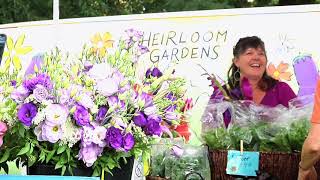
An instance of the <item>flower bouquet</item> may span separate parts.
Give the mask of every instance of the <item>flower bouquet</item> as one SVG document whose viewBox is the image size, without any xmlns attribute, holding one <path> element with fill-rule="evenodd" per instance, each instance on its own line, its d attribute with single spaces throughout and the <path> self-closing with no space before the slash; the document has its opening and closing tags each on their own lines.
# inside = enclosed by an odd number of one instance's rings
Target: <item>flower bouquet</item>
<svg viewBox="0 0 320 180">
<path fill-rule="evenodd" d="M 61 174 L 68 172 L 73 175 L 73 169 L 84 165 L 93 169 L 93 176 L 103 175 L 105 171 L 111 173 L 112 168 L 119 167 L 119 161 L 126 161 L 126 158 L 142 156 L 143 160 L 147 160 L 150 155 L 151 145 L 162 136 L 172 136 L 172 127 L 179 124 L 186 105 L 190 105 L 189 99 L 185 101 L 185 80 L 174 76 L 174 69 L 169 69 L 163 73 L 156 66 L 146 67 L 140 59 L 149 50 L 139 43 L 143 35 L 140 31 L 130 29 L 125 31 L 126 37 L 114 42 L 110 33 L 96 34 L 91 38 L 91 43 L 84 46 L 79 58 L 73 58 L 56 49 L 44 55 L 33 58 L 25 73 L 15 66 L 1 70 L 0 75 L 1 80 L 0 125 L 0 139 L 3 143 L 0 150 L 0 166 L 7 169 L 6 161 L 15 160 L 25 162 L 29 167 L 39 163 L 54 165 L 55 169 L 61 169 Z"/>
</svg>

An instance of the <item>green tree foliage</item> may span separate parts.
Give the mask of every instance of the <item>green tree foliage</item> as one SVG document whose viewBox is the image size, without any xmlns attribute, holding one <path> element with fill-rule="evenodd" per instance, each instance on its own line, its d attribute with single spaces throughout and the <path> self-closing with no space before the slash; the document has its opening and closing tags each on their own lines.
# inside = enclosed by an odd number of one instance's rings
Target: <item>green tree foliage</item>
<svg viewBox="0 0 320 180">
<path fill-rule="evenodd" d="M 60 19 L 69 18 L 90 17 L 134 14 L 149 13 L 168 12 L 181 11 L 200 10 L 223 9 L 233 8 L 254 7 L 285 5 L 290 5 L 307 4 L 320 3 L 320 0 L 60 0 Z M 28 21 L 45 20 L 52 19 L 53 0 L 0 0 L 0 24 Z"/>
</svg>

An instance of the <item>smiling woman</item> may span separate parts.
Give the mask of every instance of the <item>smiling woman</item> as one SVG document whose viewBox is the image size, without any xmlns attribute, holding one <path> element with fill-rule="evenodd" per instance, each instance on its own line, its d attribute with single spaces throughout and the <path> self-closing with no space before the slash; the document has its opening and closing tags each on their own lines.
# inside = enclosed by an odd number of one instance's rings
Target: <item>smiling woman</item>
<svg viewBox="0 0 320 180">
<path fill-rule="evenodd" d="M 226 97 L 221 95 L 224 90 L 226 95 L 233 100 L 250 100 L 257 104 L 268 105 L 266 106 L 274 107 L 280 104 L 288 108 L 288 101 L 296 97 L 296 95 L 287 83 L 279 81 L 268 75 L 266 70 L 267 60 L 266 52 L 264 43 L 258 36 L 248 37 L 240 38 L 233 50 L 233 56 L 234 54 L 233 62 L 228 72 L 228 79 L 226 84 L 220 89 L 213 83 L 215 89 L 210 99 L 210 103 L 222 100 Z M 229 120 L 225 120 L 226 125 L 228 125 L 230 121 Z M 227 111 L 225 116 L 226 118 L 228 113 Z"/>
</svg>

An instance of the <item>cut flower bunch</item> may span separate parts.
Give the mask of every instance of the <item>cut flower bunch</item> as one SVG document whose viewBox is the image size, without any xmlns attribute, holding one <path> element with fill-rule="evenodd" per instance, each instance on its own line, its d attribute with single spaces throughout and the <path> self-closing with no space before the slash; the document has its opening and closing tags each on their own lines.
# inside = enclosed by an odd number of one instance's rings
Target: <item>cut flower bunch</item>
<svg viewBox="0 0 320 180">
<path fill-rule="evenodd" d="M 141 156 L 145 160 L 149 158 L 151 146 L 155 141 L 163 136 L 172 136 L 173 127 L 178 124 L 191 100 L 185 97 L 186 88 L 184 79 L 174 76 L 174 68 L 163 72 L 158 69 L 156 65 L 147 68 L 140 59 L 149 50 L 138 42 L 142 41 L 143 33 L 133 29 L 129 29 L 124 32 L 126 37 L 114 42 L 110 33 L 97 33 L 91 38 L 91 42 L 85 45 L 79 57 L 74 59 L 63 53 L 58 48 L 42 56 L 34 57 L 26 71 L 22 73 L 15 65 L 5 68 L 1 68 L 0 76 L 1 80 L 0 125 L 0 139 L 3 143 L 0 150 L 0 166 L 7 169 L 5 162 L 15 160 L 25 162 L 29 166 L 39 163 L 52 164 L 64 174 L 67 169 L 72 174 L 74 168 L 82 166 L 92 167 L 94 176 L 99 176 L 105 171 L 110 172 L 115 167 L 119 167 L 119 161 L 128 157 L 136 157 Z"/>
</svg>

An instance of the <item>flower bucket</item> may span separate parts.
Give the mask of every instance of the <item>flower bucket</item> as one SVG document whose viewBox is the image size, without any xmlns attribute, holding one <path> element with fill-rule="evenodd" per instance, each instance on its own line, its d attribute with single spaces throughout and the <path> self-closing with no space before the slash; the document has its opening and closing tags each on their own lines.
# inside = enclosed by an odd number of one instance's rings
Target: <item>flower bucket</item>
<svg viewBox="0 0 320 180">
<path fill-rule="evenodd" d="M 259 170 L 264 176 L 268 176 L 270 179 L 289 180 L 297 179 L 298 173 L 298 169 L 299 171 L 298 165 L 300 161 L 300 153 L 294 153 L 272 152 L 260 152 Z M 210 150 L 209 154 L 211 162 L 211 170 L 212 176 L 211 176 L 213 180 L 219 179 L 220 180 L 227 180 L 234 179 L 237 177 L 226 174 L 227 156 L 227 151 L 223 150 Z M 318 173 L 320 171 L 320 165 L 318 162 L 315 167 Z"/>
<path fill-rule="evenodd" d="M 116 167 L 110 171 L 114 174 L 112 175 L 109 173 L 105 172 L 104 179 L 109 180 L 131 180 L 132 171 L 134 162 L 134 157 L 129 157 L 131 158 L 127 158 L 127 162 L 126 165 L 122 159 L 120 161 L 120 165 L 121 169 Z M 55 167 L 54 165 L 42 164 L 36 164 L 32 166 L 27 168 L 27 174 L 30 175 L 61 175 L 61 169 L 57 169 L 53 168 Z M 73 170 L 73 176 L 83 176 L 89 177 L 91 176 L 93 172 L 92 168 L 83 166 Z M 69 172 L 70 171 L 66 170 L 64 176 L 72 176 Z"/>
</svg>

